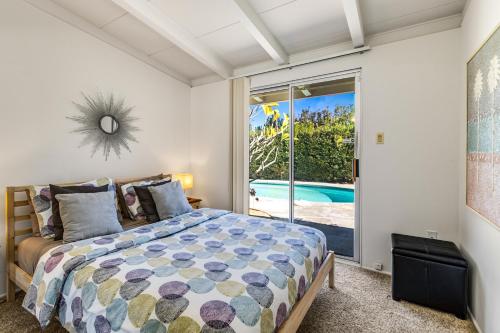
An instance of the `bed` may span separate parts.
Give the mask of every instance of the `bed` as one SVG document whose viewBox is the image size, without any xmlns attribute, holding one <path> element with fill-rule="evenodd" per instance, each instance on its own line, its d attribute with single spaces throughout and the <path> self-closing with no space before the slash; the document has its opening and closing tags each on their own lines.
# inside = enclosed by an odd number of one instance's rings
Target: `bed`
<svg viewBox="0 0 500 333">
<path fill-rule="evenodd" d="M 30 203 L 27 186 L 7 187 L 6 225 L 7 229 L 7 300 L 14 300 L 16 287 L 27 292 L 22 305 L 36 316 L 43 329 L 55 316 L 67 330 L 72 332 L 85 331 L 108 332 L 112 331 L 145 332 L 193 332 L 204 331 L 245 332 L 295 332 L 328 275 L 330 289 L 334 284 L 334 252 L 327 252 L 325 236 L 318 230 L 302 226 L 232 213 L 228 211 L 204 208 L 170 219 L 151 224 L 128 223 L 124 232 L 63 244 L 32 237 Z"/>
</svg>

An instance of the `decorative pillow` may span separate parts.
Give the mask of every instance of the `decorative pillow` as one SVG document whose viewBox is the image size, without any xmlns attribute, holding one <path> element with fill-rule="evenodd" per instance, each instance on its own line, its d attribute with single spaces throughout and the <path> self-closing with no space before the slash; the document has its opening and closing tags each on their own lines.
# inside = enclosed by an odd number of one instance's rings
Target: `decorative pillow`
<svg viewBox="0 0 500 333">
<path fill-rule="evenodd" d="M 159 217 L 162 220 L 174 217 L 183 214 L 191 212 L 193 210 L 187 199 L 179 181 L 174 181 L 158 186 L 149 186 L 148 188 L 154 200 Z"/>
<path fill-rule="evenodd" d="M 114 193 L 110 191 L 105 192 L 89 193 L 57 194 L 56 197 L 59 203 L 60 213 L 64 230 L 63 237 L 63 242 L 68 243 L 99 236 L 117 233 L 123 231 L 116 214 L 115 197 Z"/>
<path fill-rule="evenodd" d="M 158 181 L 164 178 L 163 174 L 159 174 L 159 175 L 147 177 L 133 179 L 126 182 L 118 182 L 116 183 L 117 189 L 117 195 L 119 199 L 119 202 L 123 218 L 130 218 L 130 214 L 122 188 L 124 186 L 130 186 L 130 184 L 135 183 L 139 183 L 145 181 Z M 129 197 L 128 200 L 132 200 Z M 129 193 L 124 193 L 127 194 Z"/>
<path fill-rule="evenodd" d="M 31 186 L 30 191 L 30 196 L 38 222 L 38 228 L 40 231 L 40 235 L 45 238 L 54 238 L 54 228 L 52 218 L 52 208 L 50 188 L 49 185 L 38 185 L 36 186 Z M 101 179 L 93 180 L 79 184 L 74 184 L 72 185 L 87 186 L 97 186 L 110 185 L 109 190 L 114 190 L 113 180 L 109 178 L 99 178 Z"/>
<path fill-rule="evenodd" d="M 30 196 L 36 216 L 37 226 L 32 227 L 34 234 L 39 233 L 42 237 L 49 238 L 53 237 L 52 211 L 51 208 L 51 199 L 50 188 L 47 186 L 30 186 Z"/>
<path fill-rule="evenodd" d="M 146 219 L 150 223 L 152 223 L 160 221 L 154 200 L 148 188 L 150 186 L 159 186 L 167 183 L 172 180 L 167 180 L 163 181 L 149 185 L 138 186 L 134 186 L 134 190 L 142 208 L 142 211 Z"/>
<path fill-rule="evenodd" d="M 105 192 L 109 190 L 109 185 L 105 185 L 97 187 L 93 186 L 70 186 L 62 187 L 50 184 L 50 188 L 52 209 L 52 220 L 54 233 L 55 235 L 54 240 L 59 240 L 63 239 L 63 225 L 61 219 L 59 207 L 59 203 L 56 197 L 59 194 L 85 193 L 90 193 Z"/>
<path fill-rule="evenodd" d="M 152 179 L 141 181 L 136 181 L 121 185 L 121 192 L 123 196 L 130 218 L 136 220 L 144 220 L 145 216 L 143 210 L 135 192 L 134 186 L 139 186 L 150 185 L 162 181 L 172 181 L 172 175 L 167 175 L 162 179 Z"/>
</svg>

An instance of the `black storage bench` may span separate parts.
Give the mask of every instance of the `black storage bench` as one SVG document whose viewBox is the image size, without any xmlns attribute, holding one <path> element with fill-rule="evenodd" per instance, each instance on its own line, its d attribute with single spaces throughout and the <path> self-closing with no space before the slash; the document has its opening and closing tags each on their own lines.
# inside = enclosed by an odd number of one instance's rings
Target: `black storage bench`
<svg viewBox="0 0 500 333">
<path fill-rule="evenodd" d="M 462 319 L 466 319 L 467 309 L 468 264 L 454 243 L 446 241 L 396 234 L 392 234 L 392 254 L 393 258 L 392 275 L 392 296 L 395 301 L 404 300 L 452 313 Z"/>
</svg>

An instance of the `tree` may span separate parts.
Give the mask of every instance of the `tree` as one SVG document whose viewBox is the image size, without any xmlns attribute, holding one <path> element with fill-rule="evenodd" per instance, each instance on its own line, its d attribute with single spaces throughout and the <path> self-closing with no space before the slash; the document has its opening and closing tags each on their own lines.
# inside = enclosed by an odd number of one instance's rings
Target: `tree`
<svg viewBox="0 0 500 333">
<path fill-rule="evenodd" d="M 250 130 L 250 140 L 249 145 L 250 163 L 256 166 L 252 172 L 251 177 L 256 178 L 266 169 L 275 164 L 278 158 L 280 142 L 289 138 L 288 133 L 289 119 L 286 114 L 281 117 L 278 107 L 278 103 L 266 103 L 268 104 L 252 105 L 250 111 L 250 123 L 255 119 L 260 108 L 261 108 L 266 118 L 264 125 Z"/>
</svg>

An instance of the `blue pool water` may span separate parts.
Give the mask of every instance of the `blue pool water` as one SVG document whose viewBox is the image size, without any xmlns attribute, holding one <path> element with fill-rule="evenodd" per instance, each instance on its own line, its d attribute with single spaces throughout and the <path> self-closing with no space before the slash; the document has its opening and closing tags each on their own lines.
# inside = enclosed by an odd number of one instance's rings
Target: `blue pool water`
<svg viewBox="0 0 500 333">
<path fill-rule="evenodd" d="M 294 196 L 295 200 L 302 200 L 314 202 L 329 202 L 352 203 L 354 202 L 354 190 L 350 189 L 335 187 L 316 185 L 294 185 Z M 260 197 L 278 199 L 289 199 L 289 188 L 288 184 L 263 183 L 263 182 L 256 181 L 249 184 L 250 188 L 255 190 L 256 194 L 256 197 Z"/>
</svg>

